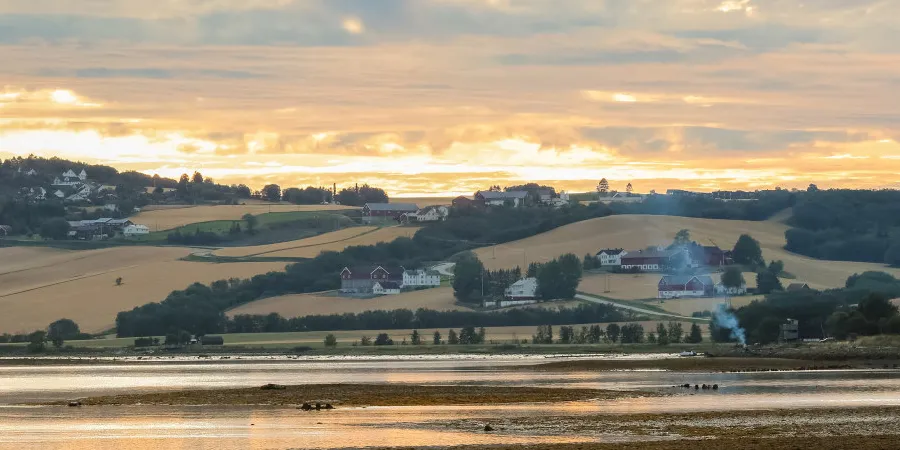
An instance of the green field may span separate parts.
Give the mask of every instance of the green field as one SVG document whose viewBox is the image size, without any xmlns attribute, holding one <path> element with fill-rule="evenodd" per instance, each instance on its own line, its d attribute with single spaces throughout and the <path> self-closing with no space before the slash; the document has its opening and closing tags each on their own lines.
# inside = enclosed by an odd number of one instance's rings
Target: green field
<svg viewBox="0 0 900 450">
<path fill-rule="evenodd" d="M 357 225 L 352 219 L 338 212 L 305 211 L 269 213 L 257 215 L 256 235 L 252 236 L 242 235 L 233 242 L 228 242 L 224 245 L 262 245 L 306 238 L 337 229 Z M 247 220 L 219 220 L 214 221 L 195 223 L 170 230 L 149 233 L 149 235 L 131 238 L 121 238 L 121 241 L 150 244 L 166 243 L 169 234 L 177 232 L 184 234 L 190 234 L 199 232 L 209 232 L 227 236 L 235 223 L 239 224 L 242 230 L 248 230 Z M 294 223 L 298 226 L 288 226 Z"/>
</svg>

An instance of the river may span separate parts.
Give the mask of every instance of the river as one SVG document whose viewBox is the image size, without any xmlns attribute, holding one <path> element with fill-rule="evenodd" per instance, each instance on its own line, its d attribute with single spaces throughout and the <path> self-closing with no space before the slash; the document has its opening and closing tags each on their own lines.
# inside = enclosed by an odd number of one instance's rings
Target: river
<svg viewBox="0 0 900 450">
<path fill-rule="evenodd" d="M 418 446 L 468 444 L 579 442 L 586 437 L 515 434 L 491 434 L 437 429 L 429 424 L 478 417 L 520 417 L 554 413 L 569 415 L 829 407 L 900 406 L 900 370 L 850 370 L 726 373 L 685 373 L 661 371 L 549 372 L 526 370 L 509 370 L 508 366 L 536 364 L 561 358 L 541 357 L 467 357 L 356 359 L 256 360 L 252 361 L 106 362 L 84 365 L 0 366 L 0 448 L 136 449 L 163 448 L 203 449 L 272 448 L 353 448 L 390 445 Z M 162 407 L 152 406 L 75 408 L 21 405 L 99 395 L 170 390 L 260 386 L 266 383 L 291 384 L 358 383 L 564 387 L 624 390 L 661 390 L 674 396 L 539 405 L 455 406 L 348 408 L 313 414 L 285 408 L 245 407 Z M 715 392 L 672 388 L 685 383 L 718 384 L 721 388 Z"/>
</svg>

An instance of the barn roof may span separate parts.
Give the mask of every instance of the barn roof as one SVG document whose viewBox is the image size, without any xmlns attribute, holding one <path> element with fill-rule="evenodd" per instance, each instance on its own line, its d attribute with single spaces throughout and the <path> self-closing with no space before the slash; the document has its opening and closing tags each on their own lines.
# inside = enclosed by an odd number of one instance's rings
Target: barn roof
<svg viewBox="0 0 900 450">
<path fill-rule="evenodd" d="M 706 286 L 713 286 L 714 282 L 710 276 L 674 275 L 668 275 L 661 278 L 660 284 L 671 286 L 676 285 L 684 285 L 688 284 L 691 280 L 696 279 Z"/>
</svg>

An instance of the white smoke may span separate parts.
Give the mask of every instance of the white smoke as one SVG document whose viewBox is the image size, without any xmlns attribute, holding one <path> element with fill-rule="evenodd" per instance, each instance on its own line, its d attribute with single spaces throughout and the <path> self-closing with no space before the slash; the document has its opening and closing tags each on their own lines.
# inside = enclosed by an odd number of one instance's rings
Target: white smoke
<svg viewBox="0 0 900 450">
<path fill-rule="evenodd" d="M 719 304 L 716 309 L 713 315 L 713 320 L 718 327 L 730 330 L 731 334 L 731 338 L 736 339 L 741 345 L 746 345 L 746 332 L 739 324 L 737 317 L 729 311 L 726 308 L 724 304 Z"/>
</svg>

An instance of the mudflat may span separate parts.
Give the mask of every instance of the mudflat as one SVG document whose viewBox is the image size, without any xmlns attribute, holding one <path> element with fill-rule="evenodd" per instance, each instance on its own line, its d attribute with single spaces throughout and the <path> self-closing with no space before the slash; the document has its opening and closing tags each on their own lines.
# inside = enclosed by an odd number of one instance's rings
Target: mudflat
<svg viewBox="0 0 900 450">
<path fill-rule="evenodd" d="M 209 390 L 200 390 L 94 397 L 81 400 L 83 406 L 113 406 L 146 405 L 182 406 L 211 405 L 234 406 L 242 405 L 289 406 L 301 405 L 306 402 L 317 402 L 330 403 L 336 406 L 405 406 L 503 404 L 545 402 L 567 402 L 597 399 L 607 400 L 631 397 L 657 395 L 643 392 L 625 392 L 588 389 L 537 388 L 525 387 L 469 386 L 434 386 L 387 384 L 380 385 L 358 384 L 322 384 L 316 385 L 280 386 L 273 389 L 253 388 Z M 67 404 L 67 401 L 53 404 Z"/>
</svg>

